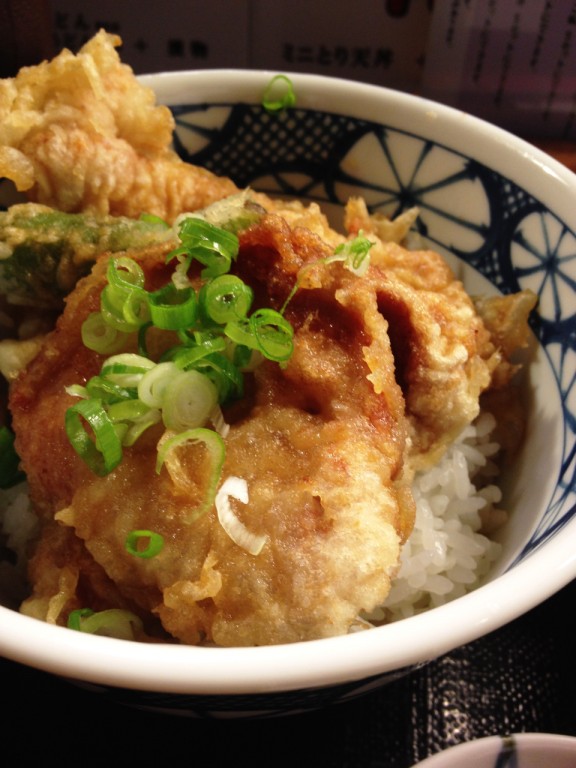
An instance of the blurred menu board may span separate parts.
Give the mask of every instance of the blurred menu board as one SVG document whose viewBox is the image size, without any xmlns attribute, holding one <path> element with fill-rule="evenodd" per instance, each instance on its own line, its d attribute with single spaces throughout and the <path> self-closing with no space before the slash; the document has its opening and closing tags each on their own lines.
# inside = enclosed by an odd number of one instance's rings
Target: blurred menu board
<svg viewBox="0 0 576 768">
<path fill-rule="evenodd" d="M 337 76 L 409 91 L 417 90 L 422 76 L 424 56 L 431 17 L 432 2 L 425 0 L 333 0 L 326 2 L 320 0 L 253 0 L 250 4 L 252 37 L 250 47 L 251 63 L 260 68 L 279 68 Z"/>
<path fill-rule="evenodd" d="M 576 139 L 576 0 L 510 0 L 504 3 L 493 0 L 454 0 L 436 4 L 429 31 L 426 61 L 420 90 L 423 95 L 479 116 L 520 134 L 560 139 Z"/>
<path fill-rule="evenodd" d="M 147 0 L 99 0 L 93 4 L 76 0 L 51 0 L 53 23 L 54 47 L 56 51 L 66 47 L 76 52 L 101 27 L 122 37 L 121 57 L 137 74 L 188 69 L 243 67 L 248 65 L 249 30 L 248 25 L 248 0 L 164 0 L 160 2 Z"/>
<path fill-rule="evenodd" d="M 65 47 L 75 50 L 99 28 L 118 33 L 123 39 L 122 57 L 137 73 L 217 67 L 234 67 L 309 72 L 349 78 L 409 90 L 417 88 L 422 73 L 423 57 L 430 18 L 431 0 L 356 0 L 353 4 L 345 0 L 193 0 L 164 0 L 160 3 L 147 0 L 100 0 L 96 3 L 83 3 L 78 0 L 52 0 L 53 24 L 56 50 Z"/>
<path fill-rule="evenodd" d="M 308 72 L 358 80 L 421 94 L 484 118 L 520 134 L 533 137 L 576 138 L 576 0 L 448 0 L 439 3 L 432 0 L 284 0 L 165 0 L 161 3 L 144 0 L 100 0 L 96 3 L 84 3 L 79 0 L 51 0 L 55 50 L 65 47 L 76 50 L 101 27 L 122 36 L 122 57 L 137 73 L 226 67 Z"/>
</svg>

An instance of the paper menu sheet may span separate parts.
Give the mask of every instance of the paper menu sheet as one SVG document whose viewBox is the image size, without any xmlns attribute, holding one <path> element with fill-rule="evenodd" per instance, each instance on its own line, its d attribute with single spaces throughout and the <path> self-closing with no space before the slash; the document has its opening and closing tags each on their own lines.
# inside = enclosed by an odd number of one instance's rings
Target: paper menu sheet
<svg viewBox="0 0 576 768">
<path fill-rule="evenodd" d="M 456 107 L 527 137 L 576 138 L 576 0 L 361 0 L 226 0 L 165 0 L 160 4 L 146 0 L 101 0 L 97 3 L 82 3 L 77 0 L 51 0 L 55 49 L 65 46 L 76 49 L 102 25 L 123 38 L 122 58 L 139 73 L 180 69 L 233 67 L 308 72 L 359 80 L 417 93 Z"/>
<path fill-rule="evenodd" d="M 515 132 L 533 137 L 576 138 L 576 0 L 453 0 L 436 3 L 429 30 L 426 58 L 420 91 L 425 96 L 457 107 Z"/>
<path fill-rule="evenodd" d="M 160 4 L 147 0 L 100 0 L 96 3 L 82 3 L 77 0 L 52 0 L 55 47 L 76 49 L 100 27 L 119 34 L 123 39 L 122 58 L 139 73 L 190 69 L 232 67 L 318 73 L 385 85 L 405 90 L 415 90 L 420 79 L 432 4 L 429 0 L 354 0 L 281 0 L 165 0 Z"/>
<path fill-rule="evenodd" d="M 53 38 L 55 51 L 67 48 L 76 51 L 101 28 L 120 36 L 122 40 L 121 56 L 123 61 L 131 66 L 137 74 L 188 69 L 242 67 L 247 65 L 249 40 L 247 0 L 165 0 L 159 3 L 154 0 L 100 0 L 96 3 L 86 3 L 79 0 L 51 0 Z"/>
</svg>

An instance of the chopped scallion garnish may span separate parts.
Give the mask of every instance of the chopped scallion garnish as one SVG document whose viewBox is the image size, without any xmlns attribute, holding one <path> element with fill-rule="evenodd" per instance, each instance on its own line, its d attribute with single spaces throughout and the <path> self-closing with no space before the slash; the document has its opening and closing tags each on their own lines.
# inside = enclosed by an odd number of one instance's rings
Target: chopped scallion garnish
<svg viewBox="0 0 576 768">
<path fill-rule="evenodd" d="M 155 327 L 166 330 L 181 330 L 193 326 L 196 320 L 198 309 L 198 301 L 195 291 L 190 287 L 178 288 L 171 283 L 148 295 L 151 322 Z"/>
<path fill-rule="evenodd" d="M 112 257 L 107 267 L 107 283 L 102 291 L 100 311 L 89 315 L 82 328 L 84 344 L 98 353 L 112 353 L 104 362 L 99 373 L 82 386 L 73 384 L 65 390 L 80 400 L 66 413 L 66 431 L 75 450 L 96 474 L 103 475 L 115 468 L 121 459 L 123 447 L 133 444 L 147 428 L 162 421 L 167 429 L 177 433 L 201 428 L 217 417 L 220 431 L 225 431 L 220 405 L 243 394 L 243 374 L 255 360 L 266 358 L 283 362 L 291 355 L 293 328 L 276 310 L 262 308 L 249 315 L 254 292 L 241 278 L 228 272 L 238 254 L 239 240 L 235 233 L 211 224 L 200 215 L 181 216 L 178 225 L 180 245 L 169 253 L 166 262 L 177 261 L 171 282 L 152 292 L 145 290 L 145 273 L 137 262 L 126 256 Z M 169 347 L 158 360 L 151 359 L 147 347 L 147 334 L 151 328 L 176 335 L 178 343 Z M 197 291 L 188 278 L 188 271 L 193 260 L 203 265 L 201 288 Z M 122 352 L 122 344 L 134 343 L 134 332 L 138 340 L 138 353 Z"/>
<path fill-rule="evenodd" d="M 278 312 L 274 310 L 265 308 L 255 311 L 250 318 L 250 328 L 254 335 L 259 349 L 265 357 L 280 362 L 287 361 L 291 356 L 293 349 L 293 329 L 290 323 Z"/>
<path fill-rule="evenodd" d="M 147 530 L 135 530 L 130 532 L 126 539 L 125 544 L 126 551 L 131 555 L 145 559 L 153 558 L 160 553 L 164 545 L 164 538 L 158 533 Z"/>
<path fill-rule="evenodd" d="M 26 475 L 19 469 L 19 458 L 14 447 L 14 433 L 6 426 L 0 426 L 0 488 L 5 489 L 9 488 L 24 480 Z"/>
<path fill-rule="evenodd" d="M 325 264 L 329 264 L 335 262 L 342 262 L 345 268 L 358 276 L 364 275 L 368 269 L 370 264 L 370 259 L 369 252 L 374 243 L 363 235 L 361 230 L 358 235 L 351 240 L 346 241 L 338 245 L 330 256 L 324 258 L 307 264 L 300 270 L 298 278 L 290 293 L 286 299 L 281 309 L 282 315 L 299 288 L 304 274 L 318 263 Z"/>
<path fill-rule="evenodd" d="M 334 261 L 339 260 L 343 261 L 347 269 L 360 276 L 366 273 L 369 266 L 369 252 L 373 245 L 373 242 L 366 238 L 361 231 L 358 235 L 352 239 L 340 244 L 335 248 L 333 257 L 329 257 L 328 261 Z"/>
<path fill-rule="evenodd" d="M 262 99 L 262 105 L 267 112 L 279 112 L 287 108 L 293 107 L 296 102 L 296 97 L 292 81 L 288 76 L 279 74 L 273 77 L 265 89 Z"/>
<path fill-rule="evenodd" d="M 136 639 L 137 634 L 141 632 L 143 628 L 142 622 L 139 617 L 129 611 L 121 609 L 111 609 L 95 612 L 90 609 L 83 608 L 72 611 L 68 617 L 68 627 L 72 629 L 90 634 L 96 634 L 121 639 L 132 640 Z"/>
<path fill-rule="evenodd" d="M 120 462 L 122 458 L 122 451 L 121 442 L 101 400 L 94 398 L 82 400 L 68 409 L 65 416 L 65 426 L 68 437 L 72 446 L 78 455 L 82 458 L 95 474 L 102 476 L 112 471 Z M 89 424 L 90 430 L 85 427 Z"/>
<path fill-rule="evenodd" d="M 240 547 L 252 555 L 258 555 L 267 541 L 267 535 L 259 535 L 249 531 L 239 519 L 232 509 L 230 498 L 234 498 L 244 504 L 249 502 L 247 482 L 242 478 L 231 476 L 225 480 L 216 495 L 215 503 L 219 522 L 229 537 Z"/>
<path fill-rule="evenodd" d="M 159 446 L 155 471 L 159 474 L 165 466 L 175 484 L 188 492 L 190 488 L 190 480 L 184 466 L 180 460 L 180 452 L 186 445 L 203 445 L 207 451 L 210 464 L 210 470 L 206 477 L 206 486 L 202 501 L 190 510 L 188 517 L 188 522 L 192 522 L 199 517 L 213 505 L 225 457 L 225 446 L 223 438 L 216 431 L 203 428 L 196 428 L 177 434 L 170 435 L 169 432 Z"/>
</svg>

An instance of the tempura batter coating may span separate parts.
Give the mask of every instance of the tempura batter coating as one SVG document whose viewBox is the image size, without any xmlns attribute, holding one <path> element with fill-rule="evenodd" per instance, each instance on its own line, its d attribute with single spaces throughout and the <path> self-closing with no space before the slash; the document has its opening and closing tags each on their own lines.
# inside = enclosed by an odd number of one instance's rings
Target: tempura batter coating
<svg viewBox="0 0 576 768">
<path fill-rule="evenodd" d="M 44 532 L 29 567 L 33 592 L 22 611 L 61 624 L 74 608 L 128 607 L 142 617 L 150 637 L 166 635 L 185 643 L 213 643 L 224 646 L 273 644 L 337 635 L 349 631 L 361 613 L 385 602 L 403 543 L 412 531 L 414 507 L 409 484 L 414 470 L 432 462 L 478 413 L 480 398 L 494 383 L 503 389 L 513 370 L 509 358 L 526 336 L 510 330 L 511 317 L 525 325 L 532 299 L 502 299 L 482 305 L 489 327 L 440 255 L 427 251 L 408 251 L 396 243 L 383 243 L 362 218 L 372 241 L 370 269 L 361 277 L 329 259 L 345 237 L 331 229 L 317 207 L 275 203 L 260 199 L 272 211 L 240 234 L 240 252 L 233 270 L 254 289 L 256 305 L 283 307 L 295 330 L 295 351 L 285 368 L 265 360 L 249 379 L 245 398 L 226 407 L 229 431 L 223 477 L 240 477 L 248 483 L 249 503 L 233 502 L 236 514 L 253 534 L 265 536 L 265 547 L 255 556 L 233 542 L 219 523 L 214 509 L 193 520 L 210 462 L 201 444 L 181 448 L 175 468 L 169 463 L 156 475 L 156 452 L 164 428 L 155 426 L 124 454 L 123 462 L 105 478 L 96 478 L 72 450 L 64 430 L 64 412 L 74 401 L 64 388 L 96 375 L 103 359 L 80 344 L 80 327 L 87 314 L 98 309 L 107 261 L 104 255 L 68 298 L 66 310 L 40 352 L 12 387 L 10 403 L 19 451 L 29 481 L 32 500 L 44 521 Z M 131 530 L 153 530 L 164 536 L 165 548 L 150 561 L 132 557 L 123 546 Z M 165 244 L 137 256 L 153 290 L 169 278 Z"/>
<path fill-rule="evenodd" d="M 379 309 L 389 322 L 389 332 L 396 365 L 396 375 L 405 396 L 412 444 L 410 463 L 414 469 L 423 469 L 437 462 L 447 447 L 479 414 L 482 394 L 494 389 L 503 390 L 510 399 L 508 386 L 518 368 L 511 361 L 515 353 L 529 344 L 528 318 L 536 302 L 536 294 L 527 290 L 511 296 L 491 297 L 476 301 L 468 294 L 447 263 L 439 254 L 429 250 L 409 250 L 383 238 L 398 237 L 397 231 L 405 222 L 395 224 L 381 217 L 371 216 L 363 199 L 351 199 L 346 207 L 345 222 L 350 234 L 364 232 L 378 238 L 371 252 L 372 269 L 367 279 L 372 280 L 377 293 Z M 408 222 L 413 215 L 407 212 Z"/>
<path fill-rule="evenodd" d="M 18 190 L 25 192 L 30 200 L 67 212 L 88 212 L 136 217 L 143 213 L 153 213 L 170 221 L 183 210 L 195 210 L 233 192 L 236 188 L 230 180 L 216 177 L 207 170 L 184 163 L 171 149 L 174 120 L 168 108 L 156 104 L 153 91 L 139 83 L 129 66 L 121 62 L 115 49 L 121 42 L 119 37 L 100 31 L 75 55 L 65 49 L 53 59 L 32 67 L 25 67 L 13 78 L 0 80 L 0 175 L 13 180 Z"/>
<path fill-rule="evenodd" d="M 104 479 L 93 476 L 68 445 L 63 428 L 63 412 L 74 401 L 62 390 L 65 384 L 80 382 L 97 371 L 101 360 L 79 344 L 79 327 L 84 316 L 97 307 L 105 264 L 102 260 L 69 297 L 65 313 L 40 354 L 11 390 L 11 404 L 19 451 L 29 478 L 32 499 L 47 520 L 44 537 L 30 566 L 35 594 L 23 607 L 26 613 L 63 623 L 73 607 L 129 605 L 139 613 L 158 615 L 166 632 L 185 643 L 211 642 L 221 645 L 259 645 L 324 637 L 348 632 L 361 610 L 369 610 L 384 600 L 397 567 L 400 547 L 412 528 L 414 508 L 404 464 L 407 447 L 403 397 L 395 377 L 386 319 L 380 314 L 373 288 L 337 264 L 314 267 L 314 285 L 302 286 L 289 306 L 288 315 L 296 330 L 294 354 L 284 370 L 269 361 L 257 368 L 246 398 L 226 413 L 230 423 L 223 477 L 238 476 L 248 481 L 249 504 L 236 504 L 236 512 L 251 532 L 268 536 L 260 555 L 252 555 L 234 544 L 217 521 L 213 509 L 191 524 L 188 518 L 195 505 L 189 489 L 201 484 L 207 461 L 198 445 L 184 450 L 189 480 L 185 489 L 165 470 L 155 475 L 156 445 L 161 433 L 151 431 L 126 452 L 122 464 Z M 287 297 L 302 266 L 327 256 L 332 250 L 307 229 L 292 229 L 278 216 L 268 216 L 242 235 L 237 271 L 252 284 L 258 301 L 276 305 Z M 125 552 L 125 537 L 132 529 L 152 529 L 164 535 L 166 545 L 160 554 L 146 562 Z M 152 284 L 165 267 L 160 250 L 142 262 Z"/>
</svg>

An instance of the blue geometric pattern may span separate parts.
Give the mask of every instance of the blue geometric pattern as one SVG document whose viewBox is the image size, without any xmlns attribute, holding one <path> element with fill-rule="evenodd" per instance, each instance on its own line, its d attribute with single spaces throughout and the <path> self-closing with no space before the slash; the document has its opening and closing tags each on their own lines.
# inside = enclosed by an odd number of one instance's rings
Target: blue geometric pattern
<svg viewBox="0 0 576 768">
<path fill-rule="evenodd" d="M 541 309 L 532 326 L 551 366 L 563 410 L 563 448 L 557 488 L 535 533 L 516 562 L 538 548 L 575 515 L 576 407 L 574 382 L 576 339 L 576 233 L 529 193 L 490 168 L 419 135 L 366 120 L 299 108 L 272 115 L 258 105 L 240 104 L 189 105 L 171 106 L 176 122 L 175 150 L 186 160 L 233 179 L 239 187 L 251 187 L 270 194 L 301 197 L 324 204 L 343 205 L 350 196 L 362 194 L 371 210 L 394 216 L 413 205 L 419 208 L 418 230 L 431 247 L 450 252 L 473 267 L 504 294 L 531 287 L 541 299 Z M 366 170 L 366 164 L 355 163 L 366 147 L 379 159 Z M 454 201 L 462 199 L 462 206 L 455 211 Z"/>
</svg>

